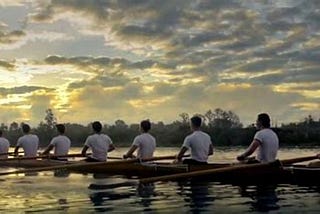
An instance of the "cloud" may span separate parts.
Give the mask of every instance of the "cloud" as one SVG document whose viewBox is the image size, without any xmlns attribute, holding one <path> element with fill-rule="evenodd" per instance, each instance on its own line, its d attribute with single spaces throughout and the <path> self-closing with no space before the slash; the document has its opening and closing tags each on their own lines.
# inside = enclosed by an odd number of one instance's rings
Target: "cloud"
<svg viewBox="0 0 320 214">
<path fill-rule="evenodd" d="M 14 30 L 16 31 L 6 32 L 0 31 L 0 44 L 6 44 L 6 45 L 15 43 L 19 41 L 26 35 L 25 32 L 24 32 L 20 30 Z"/>
<path fill-rule="evenodd" d="M 6 69 L 12 71 L 10 70 L 14 70 L 15 66 L 14 64 L 9 62 L 0 60 L 0 67 L 2 67 Z"/>
<path fill-rule="evenodd" d="M 22 86 L 20 87 L 6 88 L 0 87 L 0 93 L 3 97 L 4 96 L 11 94 L 23 94 L 32 92 L 40 90 L 46 90 L 50 91 L 51 89 L 43 87 L 33 86 Z"/>
<path fill-rule="evenodd" d="M 45 46 L 44 50 L 49 56 L 42 60 L 38 58 L 33 62 L 18 63 L 13 60 L 0 60 L 0 67 L 27 77 L 26 84 L 41 87 L 45 86 L 55 88 L 49 97 L 40 97 L 42 101 L 34 105 L 36 110 L 53 103 L 71 114 L 62 116 L 69 119 L 79 118 L 83 121 L 90 120 L 98 112 L 104 112 L 103 115 L 110 120 L 116 116 L 128 118 L 133 121 L 137 118 L 157 113 L 159 119 L 169 120 L 182 112 L 197 113 L 218 107 L 225 107 L 239 113 L 245 121 L 252 121 L 252 112 L 270 111 L 280 120 L 287 118 L 294 118 L 315 108 L 319 94 L 319 46 L 320 42 L 319 1 L 311 0 L 263 1 L 242 0 L 238 1 L 203 0 L 199 1 L 185 0 L 159 1 L 138 0 L 134 1 L 114 1 L 53 0 L 28 2 L 26 27 L 19 31 L 14 31 L 8 20 L 3 20 L 0 31 L 0 47 L 6 51 L 18 50 L 23 52 L 22 46 L 29 46 L 32 53 L 39 51 L 36 47 Z M 93 109 L 91 112 L 84 110 L 83 106 Z"/>
<path fill-rule="evenodd" d="M 4 7 L 13 6 L 23 6 L 26 1 L 27 0 L 1 0 L 0 5 L 0 6 Z"/>
</svg>

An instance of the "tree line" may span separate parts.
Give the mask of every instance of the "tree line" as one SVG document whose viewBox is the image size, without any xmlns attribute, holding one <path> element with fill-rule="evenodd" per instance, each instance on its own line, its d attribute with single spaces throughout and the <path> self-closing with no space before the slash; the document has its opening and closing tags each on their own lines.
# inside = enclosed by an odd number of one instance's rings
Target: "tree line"
<svg viewBox="0 0 320 214">
<path fill-rule="evenodd" d="M 238 116 L 233 111 L 226 111 L 219 108 L 213 110 L 209 110 L 203 114 L 198 114 L 203 120 L 202 129 L 210 135 L 215 146 L 246 146 L 251 142 L 256 130 L 253 124 L 244 128 Z M 272 128 L 279 135 L 280 145 L 285 146 L 316 146 L 320 145 L 320 119 L 316 120 L 309 115 L 301 122 L 296 123 L 282 124 L 281 127 Z M 180 147 L 186 135 L 191 133 L 189 126 L 190 115 L 187 113 L 181 113 L 178 120 L 168 124 L 161 122 L 153 122 L 150 133 L 156 137 L 158 146 L 169 146 Z M 104 124 L 103 128 L 103 132 L 108 134 L 111 138 L 116 146 L 129 146 L 132 142 L 135 136 L 139 134 L 139 123 L 127 125 L 123 120 L 118 119 L 112 125 L 108 124 Z M 46 109 L 44 120 L 40 122 L 37 126 L 32 128 L 32 133 L 38 135 L 40 142 L 40 147 L 44 147 L 48 145 L 53 136 L 57 135 L 55 128 L 57 121 L 51 109 Z M 66 134 L 71 140 L 73 146 L 78 147 L 82 147 L 88 135 L 92 134 L 91 124 L 84 125 L 73 123 L 66 123 Z M 18 138 L 22 135 L 21 128 L 21 123 L 13 122 L 8 125 L 0 123 L 0 129 L 5 133 L 5 137 L 11 142 L 11 146 L 15 145 Z"/>
</svg>

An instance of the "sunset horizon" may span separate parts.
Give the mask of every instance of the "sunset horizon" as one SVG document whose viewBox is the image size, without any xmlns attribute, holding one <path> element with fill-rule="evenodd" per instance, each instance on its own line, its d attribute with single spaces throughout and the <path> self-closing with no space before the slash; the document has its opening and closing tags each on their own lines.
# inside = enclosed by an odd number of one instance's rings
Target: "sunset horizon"
<svg viewBox="0 0 320 214">
<path fill-rule="evenodd" d="M 159 122 L 170 123 L 179 119 L 180 113 L 201 114 L 217 108 L 234 112 L 245 126 L 252 124 L 256 119 L 257 114 L 265 112 L 271 116 L 272 123 L 279 125 L 286 123 L 303 121 L 309 114 L 318 121 L 320 117 L 320 93 L 319 52 L 320 33 L 319 14 L 320 2 L 302 0 L 270 1 L 264 2 L 246 1 L 122 1 L 4 0 L 0 4 L 0 123 L 25 122 L 34 126 L 44 119 L 46 109 L 52 109 L 58 123 L 72 123 L 87 124 L 96 120 L 106 124 L 112 124 L 119 119 L 129 124 L 136 124 L 146 118 L 155 123 Z"/>
</svg>

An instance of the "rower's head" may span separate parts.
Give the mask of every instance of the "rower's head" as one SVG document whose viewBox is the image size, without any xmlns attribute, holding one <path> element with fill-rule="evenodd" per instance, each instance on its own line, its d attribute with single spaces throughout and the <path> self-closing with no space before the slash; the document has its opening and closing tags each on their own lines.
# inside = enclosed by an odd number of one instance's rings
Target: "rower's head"
<svg viewBox="0 0 320 214">
<path fill-rule="evenodd" d="M 65 126 L 62 124 L 57 124 L 56 126 L 57 130 L 60 134 L 64 134 L 65 132 Z"/>
<path fill-rule="evenodd" d="M 198 130 L 201 126 L 202 121 L 201 117 L 197 116 L 193 116 L 190 120 L 190 125 L 192 130 Z"/>
<path fill-rule="evenodd" d="M 30 131 L 30 126 L 27 124 L 23 124 L 22 127 L 22 131 L 24 134 L 28 134 Z"/>
<path fill-rule="evenodd" d="M 142 132 L 148 132 L 151 128 L 151 124 L 149 120 L 143 120 L 142 122 L 141 120 L 140 127 L 140 128 Z"/>
<path fill-rule="evenodd" d="M 93 129 L 96 133 L 100 133 L 102 129 L 102 124 L 98 121 L 96 121 L 92 123 L 92 127 Z"/>
<path fill-rule="evenodd" d="M 270 119 L 269 115 L 265 113 L 260 113 L 262 114 L 259 114 L 257 118 L 256 125 L 258 129 L 266 128 L 270 128 Z"/>
</svg>

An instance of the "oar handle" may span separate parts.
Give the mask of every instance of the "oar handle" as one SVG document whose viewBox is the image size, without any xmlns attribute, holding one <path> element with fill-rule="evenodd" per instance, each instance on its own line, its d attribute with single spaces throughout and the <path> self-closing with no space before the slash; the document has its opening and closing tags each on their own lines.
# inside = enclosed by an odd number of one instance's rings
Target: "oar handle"
<svg viewBox="0 0 320 214">
<path fill-rule="evenodd" d="M 15 152 L 9 152 L 5 153 L 0 153 L 0 155 L 14 155 L 15 153 Z M 21 151 L 19 152 L 16 153 L 23 153 L 25 153 Z"/>
<path fill-rule="evenodd" d="M 281 160 L 282 165 L 288 165 L 300 162 L 308 161 L 316 159 L 320 158 L 319 157 L 319 155 L 311 155 L 313 156 L 308 156 L 295 158 L 289 159 Z"/>
<path fill-rule="evenodd" d="M 50 155 L 43 155 L 31 157 L 19 157 L 3 159 L 0 159 L 0 163 L 2 161 L 7 161 L 24 160 L 29 160 L 42 159 L 57 158 L 61 158 L 78 157 L 85 157 L 81 154 L 75 154 L 61 155 L 55 156 L 57 155 L 52 155 L 48 154 Z"/>
</svg>

